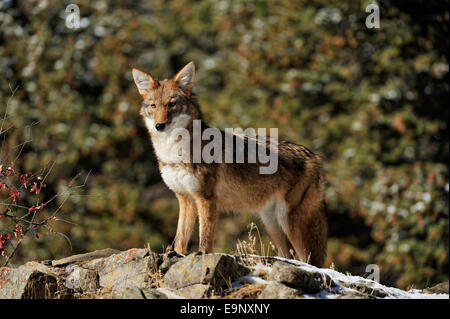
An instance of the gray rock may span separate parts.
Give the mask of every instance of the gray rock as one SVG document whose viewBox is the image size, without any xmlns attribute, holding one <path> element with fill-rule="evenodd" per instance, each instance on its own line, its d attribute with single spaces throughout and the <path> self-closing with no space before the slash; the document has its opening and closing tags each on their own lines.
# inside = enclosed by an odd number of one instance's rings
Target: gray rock
<svg viewBox="0 0 450 319">
<path fill-rule="evenodd" d="M 65 280 L 65 286 L 70 289 L 81 289 L 80 284 L 80 272 L 81 268 L 73 264 L 72 265 L 68 265 L 68 267 L 66 267 L 66 271 L 68 274 Z"/>
<path fill-rule="evenodd" d="M 158 264 L 161 258 L 156 254 L 146 249 L 131 249 L 120 253 L 112 255 L 106 258 L 97 259 L 84 263 L 80 264 L 80 267 L 97 272 L 99 279 L 99 285 L 104 288 L 108 288 L 113 290 L 117 290 L 129 286 L 135 286 L 139 288 L 148 288 L 147 286 L 151 275 L 155 273 L 158 269 Z"/>
<path fill-rule="evenodd" d="M 164 274 L 168 271 L 171 266 L 176 263 L 182 259 L 182 257 L 179 257 L 175 256 L 173 257 L 165 257 L 163 260 L 163 261 L 159 267 L 159 270 Z"/>
<path fill-rule="evenodd" d="M 52 261 L 52 266 L 56 267 L 60 267 L 65 266 L 70 264 L 74 264 L 87 261 L 93 260 L 99 258 L 103 258 L 108 257 L 114 254 L 120 253 L 120 251 L 114 249 L 108 248 L 105 249 L 96 251 L 83 254 L 80 254 L 71 256 L 57 260 Z"/>
<path fill-rule="evenodd" d="M 367 295 L 366 297 L 365 295 L 358 292 L 348 292 L 344 293 L 335 298 L 337 299 L 369 299 Z"/>
<path fill-rule="evenodd" d="M 445 282 L 443 282 L 436 285 L 432 287 L 424 289 L 423 291 L 424 293 L 435 294 L 433 293 L 440 294 L 449 294 L 449 281 Z"/>
<path fill-rule="evenodd" d="M 134 286 L 126 286 L 128 287 L 123 287 L 116 291 L 115 295 L 114 293 L 115 298 L 120 299 L 145 299 L 143 292 L 138 287 Z"/>
<path fill-rule="evenodd" d="M 239 264 L 236 259 L 232 256 L 224 254 L 204 254 L 194 253 L 185 257 L 170 267 L 164 277 L 164 282 L 167 287 L 177 289 L 182 288 L 196 284 L 211 284 L 215 291 L 225 289 L 236 279 L 249 273 L 249 269 Z"/>
<path fill-rule="evenodd" d="M 99 287 L 99 277 L 97 271 L 88 269 L 84 269 L 82 268 L 80 272 L 80 288 L 81 288 L 83 292 L 95 292 Z"/>
<path fill-rule="evenodd" d="M 304 293 L 318 293 L 322 289 L 327 288 L 334 285 L 334 284 L 329 276 L 316 272 L 307 271 L 296 266 L 285 262 L 278 261 L 273 264 L 273 268 L 268 277 L 268 280 L 272 281 L 276 281 L 284 284 L 292 288 L 300 289 Z"/>
<path fill-rule="evenodd" d="M 365 297 L 368 298 L 373 298 L 377 297 L 382 298 L 387 297 L 389 294 L 385 291 L 384 290 L 377 287 L 376 283 L 374 282 L 359 280 L 360 281 L 352 282 L 340 282 L 341 286 L 357 290 L 359 292 Z"/>
<path fill-rule="evenodd" d="M 208 297 L 208 296 L 212 291 L 212 286 L 208 284 L 196 284 L 178 289 L 174 292 L 178 295 L 185 297 L 189 299 L 198 299 Z"/>
<path fill-rule="evenodd" d="M 266 287 L 261 293 L 258 298 L 259 299 L 295 299 L 300 297 L 301 292 L 295 289 L 289 287 L 285 285 L 278 282 L 270 282 Z"/>
<path fill-rule="evenodd" d="M 143 289 L 141 290 L 144 295 L 146 299 L 168 299 L 166 295 L 158 290 L 153 288 L 146 288 L 148 289 Z"/>
<path fill-rule="evenodd" d="M 66 267 L 66 272 L 70 274 L 66 277 L 65 284 L 66 287 L 72 289 L 76 289 L 74 290 L 80 289 L 84 292 L 95 292 L 99 287 L 99 277 L 97 271 L 89 269 L 82 268 L 76 265 L 72 264 Z"/>
<path fill-rule="evenodd" d="M 50 268 L 37 262 L 29 262 L 24 265 L 14 269 L 4 267 L 0 269 L 0 299 L 32 299 L 55 298 L 58 288 L 58 274 Z"/>
</svg>

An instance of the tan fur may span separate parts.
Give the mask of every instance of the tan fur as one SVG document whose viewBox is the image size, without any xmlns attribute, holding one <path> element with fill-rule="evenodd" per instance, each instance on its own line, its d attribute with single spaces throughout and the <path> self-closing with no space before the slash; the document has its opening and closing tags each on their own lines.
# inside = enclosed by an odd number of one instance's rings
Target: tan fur
<svg viewBox="0 0 450 319">
<path fill-rule="evenodd" d="M 145 119 L 156 153 L 163 178 L 174 191 L 179 202 L 180 211 L 174 249 L 181 253 L 186 253 L 188 243 L 197 217 L 199 221 L 200 250 L 208 252 L 213 251 L 214 235 L 218 211 L 249 212 L 259 214 L 270 237 L 277 247 L 279 255 L 286 257 L 294 257 L 319 266 L 323 264 L 326 255 L 327 225 L 325 216 L 324 189 L 321 158 L 306 148 L 286 141 L 278 141 L 278 170 L 273 174 L 264 175 L 259 173 L 259 163 L 211 163 L 171 163 L 164 158 L 165 138 L 150 126 L 157 123 L 163 123 L 170 127 L 172 121 L 178 121 L 191 132 L 191 160 L 192 152 L 193 119 L 202 119 L 200 108 L 191 92 L 194 69 L 192 61 L 172 79 L 159 81 L 144 73 L 134 69 L 133 74 L 140 93 L 144 100 L 140 113 Z M 202 131 L 209 127 L 202 121 Z M 209 141 L 202 141 L 203 148 Z"/>
</svg>

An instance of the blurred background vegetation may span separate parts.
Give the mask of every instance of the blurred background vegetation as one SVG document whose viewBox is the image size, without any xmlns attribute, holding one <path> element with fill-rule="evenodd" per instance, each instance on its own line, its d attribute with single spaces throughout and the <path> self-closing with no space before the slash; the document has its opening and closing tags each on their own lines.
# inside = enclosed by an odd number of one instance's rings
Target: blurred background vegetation
<svg viewBox="0 0 450 319">
<path fill-rule="evenodd" d="M 131 67 L 138 67 L 159 78 L 169 77 L 191 59 L 197 64 L 196 91 L 208 122 L 216 127 L 278 127 L 280 137 L 306 146 L 325 157 L 329 229 L 327 267 L 333 263 L 338 270 L 363 275 L 367 264 L 379 264 L 382 282 L 404 288 L 414 286 L 420 288 L 448 279 L 449 152 L 448 1 L 380 1 L 380 29 L 368 29 L 365 25 L 367 1 L 310 0 L 306 1 L 276 0 L 137 1 L 133 0 L 23 1 L 1 0 L 0 5 L 0 116 L 4 114 L 11 89 L 19 86 L 9 105 L 5 126 L 15 126 L 2 135 L 1 163 L 6 164 L 17 155 L 19 144 L 25 143 L 16 167 L 20 171 L 39 171 L 55 162 L 41 196 L 46 200 L 68 185 L 78 172 L 83 178 L 90 172 L 83 194 L 65 203 L 59 214 L 77 225 L 54 223 L 54 227 L 71 238 L 73 251 L 64 238 L 50 234 L 39 239 L 27 238 L 12 262 L 18 264 L 34 259 L 50 259 L 107 247 L 126 249 L 150 244 L 153 250 L 162 251 L 173 240 L 178 215 L 176 199 L 161 181 L 149 138 L 138 112 L 141 100 L 131 77 Z M 233 252 L 238 239 L 247 239 L 248 224 L 259 220 L 249 215 L 221 215 L 216 240 L 216 251 Z M 66 28 L 64 10 L 72 2 L 80 7 L 81 29 Z M 191 242 L 191 251 L 197 248 L 197 231 Z M 0 220 L 0 231 L 9 226 Z M 48 207 L 47 215 L 59 204 L 57 200 L 54 207 Z"/>
</svg>

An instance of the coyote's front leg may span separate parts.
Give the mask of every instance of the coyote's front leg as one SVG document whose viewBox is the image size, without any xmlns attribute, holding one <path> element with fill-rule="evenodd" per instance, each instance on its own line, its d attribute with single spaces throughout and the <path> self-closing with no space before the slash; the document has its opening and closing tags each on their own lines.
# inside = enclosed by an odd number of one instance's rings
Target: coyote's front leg
<svg viewBox="0 0 450 319">
<path fill-rule="evenodd" d="M 188 243 L 192 234 L 194 227 L 197 213 L 194 201 L 186 195 L 176 193 L 176 196 L 178 200 L 179 204 L 179 215 L 176 235 L 175 240 L 175 251 L 182 254 L 186 254 L 187 250 Z"/>
<path fill-rule="evenodd" d="M 199 219 L 199 250 L 205 252 L 213 252 L 215 228 L 217 217 L 217 210 L 216 205 L 214 200 L 201 198 L 196 198 L 195 203 L 196 203 Z"/>
</svg>

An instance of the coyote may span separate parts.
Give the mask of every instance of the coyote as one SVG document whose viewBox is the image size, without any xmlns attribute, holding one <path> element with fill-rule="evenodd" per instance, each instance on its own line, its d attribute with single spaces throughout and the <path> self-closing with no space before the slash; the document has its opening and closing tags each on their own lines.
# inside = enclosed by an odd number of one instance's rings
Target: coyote
<svg viewBox="0 0 450 319">
<path fill-rule="evenodd" d="M 202 132 L 209 127 L 202 119 L 202 112 L 192 91 L 195 72 L 194 62 L 190 62 L 172 78 L 160 81 L 137 69 L 132 70 L 133 78 L 143 101 L 140 111 L 151 138 L 158 162 L 162 178 L 166 184 L 176 195 L 179 205 L 179 215 L 174 248 L 176 252 L 185 254 L 197 217 L 199 221 L 199 251 L 212 252 L 218 211 L 250 212 L 258 215 L 271 239 L 277 247 L 279 256 L 299 259 L 321 267 L 326 256 L 327 224 L 325 216 L 324 187 L 321 158 L 305 147 L 286 141 L 278 141 L 278 168 L 274 174 L 260 174 L 259 169 L 262 163 L 233 163 L 177 162 L 173 161 L 173 144 L 180 140 L 169 135 L 176 129 L 182 128 L 191 133 L 186 146 L 195 145 L 194 120 L 200 121 Z M 239 137 L 245 140 L 244 145 L 247 149 L 249 138 L 236 135 L 232 136 L 234 144 Z M 190 159 L 192 159 L 192 148 L 188 147 Z M 205 146 L 206 140 L 200 142 L 201 149 Z"/>
</svg>

